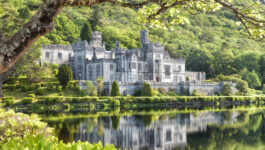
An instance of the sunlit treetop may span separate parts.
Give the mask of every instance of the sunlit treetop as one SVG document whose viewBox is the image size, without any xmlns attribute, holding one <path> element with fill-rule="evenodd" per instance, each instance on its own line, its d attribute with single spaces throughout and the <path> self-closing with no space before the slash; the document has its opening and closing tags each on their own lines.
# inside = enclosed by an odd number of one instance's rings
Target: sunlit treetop
<svg viewBox="0 0 265 150">
<path fill-rule="evenodd" d="M 158 1 L 145 5 L 138 10 L 138 21 L 142 23 L 157 27 L 165 27 L 169 28 L 178 24 L 189 23 L 189 19 L 185 15 L 187 12 L 192 14 L 205 13 L 215 11 L 223 8 L 233 12 L 238 22 L 238 24 L 242 24 L 245 28 L 251 38 L 257 40 L 264 40 L 265 32 L 265 5 L 259 1 L 243 0 L 237 1 L 227 0 L 229 1 L 215 0 L 164 0 Z"/>
</svg>

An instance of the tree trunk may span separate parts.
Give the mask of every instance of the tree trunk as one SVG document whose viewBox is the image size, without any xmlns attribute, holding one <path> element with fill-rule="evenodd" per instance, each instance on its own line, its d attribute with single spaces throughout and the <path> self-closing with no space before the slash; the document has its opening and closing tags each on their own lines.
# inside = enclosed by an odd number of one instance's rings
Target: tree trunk
<svg viewBox="0 0 265 150">
<path fill-rule="evenodd" d="M 0 97 L 3 97 L 2 86 L 2 81 L 0 81 Z"/>
<path fill-rule="evenodd" d="M 114 0 L 44 0 L 44 2 L 38 11 L 21 29 L 8 40 L 6 42 L 0 43 L 0 74 L 4 73 L 10 69 L 22 56 L 33 43 L 41 36 L 52 31 L 55 26 L 55 19 L 58 14 L 62 9 L 63 7 L 70 6 L 86 6 L 90 7 L 97 4 L 107 2 L 124 7 L 137 8 L 147 4 L 152 0 L 142 2 L 134 4 L 128 3 L 124 3 Z"/>
</svg>

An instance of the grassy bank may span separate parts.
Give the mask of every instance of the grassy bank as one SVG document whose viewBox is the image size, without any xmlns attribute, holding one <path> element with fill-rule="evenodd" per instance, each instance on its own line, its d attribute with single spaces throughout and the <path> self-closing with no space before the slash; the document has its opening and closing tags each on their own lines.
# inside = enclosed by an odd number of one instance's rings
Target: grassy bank
<svg viewBox="0 0 265 150">
<path fill-rule="evenodd" d="M 48 110 L 63 111 L 68 111 L 72 109 L 84 109 L 91 110 L 95 109 L 104 110 L 115 110 L 119 108 L 128 109 L 155 108 L 170 108 L 189 107 L 193 107 L 197 108 L 202 107 L 231 106 L 244 105 L 257 104 L 261 105 L 265 103 L 265 96 L 179 96 L 157 97 L 133 97 L 129 96 L 113 97 L 77 97 L 55 96 L 36 96 L 33 94 L 29 94 L 21 100 L 16 100 L 15 97 L 5 97 L 1 98 L 1 105 L 5 107 L 16 108 L 22 108 L 35 110 L 42 111 Z"/>
</svg>

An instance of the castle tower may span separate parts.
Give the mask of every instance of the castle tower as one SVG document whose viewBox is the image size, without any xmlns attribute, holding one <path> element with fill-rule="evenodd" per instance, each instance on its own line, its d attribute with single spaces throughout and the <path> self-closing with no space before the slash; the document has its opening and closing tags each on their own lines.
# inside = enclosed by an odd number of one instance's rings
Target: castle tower
<svg viewBox="0 0 265 150">
<path fill-rule="evenodd" d="M 92 32 L 92 38 L 90 42 L 89 43 L 90 46 L 93 47 L 97 47 L 104 48 L 105 50 L 105 45 L 106 44 L 102 43 L 102 32 L 94 31 L 96 32 Z"/>
<path fill-rule="evenodd" d="M 146 43 L 150 42 L 148 40 L 148 34 L 147 30 L 141 30 L 140 33 L 141 44 L 141 48 L 144 48 L 146 44 Z"/>
<path fill-rule="evenodd" d="M 92 32 L 92 40 L 98 41 L 102 41 L 102 32 L 94 31 L 96 32 Z"/>
</svg>

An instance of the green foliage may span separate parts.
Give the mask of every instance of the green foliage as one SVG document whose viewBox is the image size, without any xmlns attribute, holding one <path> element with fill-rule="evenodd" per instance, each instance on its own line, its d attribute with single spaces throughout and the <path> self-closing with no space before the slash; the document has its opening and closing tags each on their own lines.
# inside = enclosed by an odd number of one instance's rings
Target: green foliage
<svg viewBox="0 0 265 150">
<path fill-rule="evenodd" d="M 2 110 L 0 110 L 0 134 L 1 144 L 8 142 L 12 141 L 14 142 L 12 142 L 14 146 L 17 145 L 17 140 L 21 141 L 22 140 L 29 135 L 33 137 L 37 136 L 41 134 L 46 138 L 50 137 L 52 134 L 52 129 L 48 127 L 46 123 L 41 122 L 39 117 L 36 115 L 31 115 L 31 116 L 24 114 L 20 113 L 16 113 L 13 111 L 8 111 L 6 112 Z M 11 149 L 13 149 L 11 147 L 7 147 L 3 149 Z M 0 145 L 2 150 L 4 145 Z M 16 144 L 13 143 L 15 142 Z"/>
<path fill-rule="evenodd" d="M 199 96 L 198 91 L 196 89 L 192 92 L 191 96 Z"/>
<path fill-rule="evenodd" d="M 66 64 L 64 64 L 60 66 L 58 71 L 58 75 L 57 77 L 60 83 L 63 87 L 66 87 L 69 81 L 71 81 L 73 78 L 73 74 L 71 68 Z"/>
<path fill-rule="evenodd" d="M 2 103 L 6 106 L 8 107 L 13 105 L 15 102 L 15 97 L 2 97 L 1 100 L 2 98 Z"/>
<path fill-rule="evenodd" d="M 7 89 L 11 91 L 14 91 L 16 88 L 16 84 L 8 84 L 10 85 L 4 84 L 3 87 L 3 89 Z"/>
<path fill-rule="evenodd" d="M 112 126 L 115 131 L 119 128 L 120 120 L 120 116 L 111 116 Z"/>
<path fill-rule="evenodd" d="M 44 95 L 45 93 L 45 89 L 43 88 L 39 88 L 35 90 L 35 93 L 38 95 Z"/>
<path fill-rule="evenodd" d="M 90 25 L 91 24 L 85 23 L 82 28 L 81 33 L 80 31 L 80 36 L 81 40 L 86 40 L 88 42 L 91 40 L 92 36 L 92 29 Z"/>
<path fill-rule="evenodd" d="M 57 96 L 59 97 L 51 97 L 39 96 L 38 98 L 38 102 L 41 103 L 50 105 L 58 103 L 63 101 L 63 97 Z"/>
<path fill-rule="evenodd" d="M 101 96 L 102 92 L 103 84 L 104 86 L 103 77 L 99 77 L 98 76 L 97 81 L 98 95 Z"/>
<path fill-rule="evenodd" d="M 228 96 L 230 96 L 232 93 L 231 87 L 229 83 L 227 83 L 223 85 L 222 91 L 223 95 Z"/>
<path fill-rule="evenodd" d="M 19 12 L 19 16 L 24 19 L 29 19 L 31 16 L 31 12 L 29 8 L 27 7 L 23 7 L 25 8 L 21 8 L 17 11 Z"/>
<path fill-rule="evenodd" d="M 110 95 L 113 96 L 120 96 L 121 95 L 120 92 L 118 83 L 115 79 L 112 84 L 111 93 Z"/>
<path fill-rule="evenodd" d="M 32 104 L 34 100 L 34 98 L 30 97 L 25 97 L 22 99 L 22 103 L 25 104 Z"/>
<path fill-rule="evenodd" d="M 30 97 L 34 99 L 35 99 L 35 95 L 33 94 L 28 94 L 28 97 Z"/>
<path fill-rule="evenodd" d="M 151 83 L 145 82 L 144 83 L 142 90 L 141 96 L 153 96 L 153 90 L 150 84 Z"/>
<path fill-rule="evenodd" d="M 261 86 L 261 83 L 258 76 L 254 70 L 253 71 L 248 73 L 246 76 L 246 80 L 248 83 L 250 88 L 256 88 Z"/>
<path fill-rule="evenodd" d="M 88 95 L 91 96 L 97 96 L 97 90 L 95 86 L 90 82 L 92 81 L 87 81 L 87 87 Z"/>
<path fill-rule="evenodd" d="M 167 93 L 167 91 L 163 88 L 158 88 L 159 93 L 163 95 L 166 95 Z"/>
<path fill-rule="evenodd" d="M 120 101 L 116 99 L 110 101 L 110 106 L 115 107 L 119 107 L 120 105 Z"/>
</svg>

